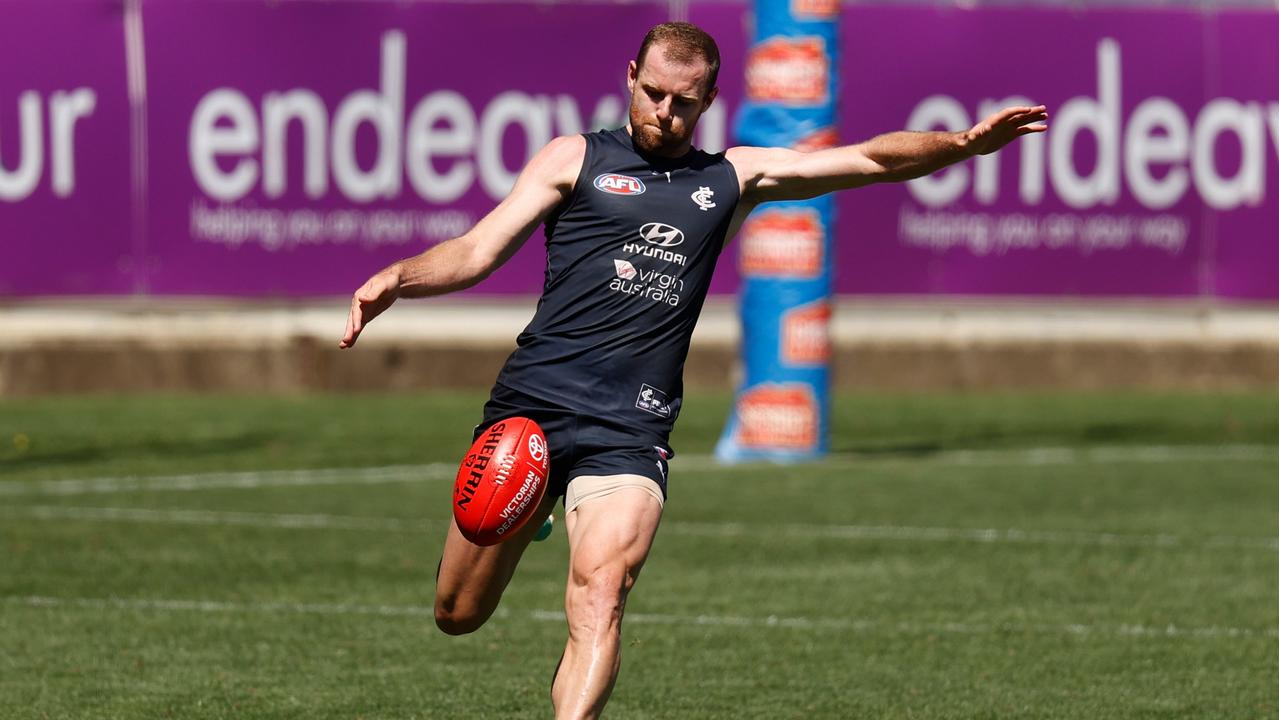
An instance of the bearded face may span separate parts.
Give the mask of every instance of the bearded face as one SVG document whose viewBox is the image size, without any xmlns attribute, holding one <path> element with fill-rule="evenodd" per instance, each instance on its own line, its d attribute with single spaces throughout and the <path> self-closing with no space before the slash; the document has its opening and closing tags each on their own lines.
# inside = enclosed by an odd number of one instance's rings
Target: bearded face
<svg viewBox="0 0 1279 720">
<path fill-rule="evenodd" d="M 663 131 L 658 125 L 645 123 L 643 114 L 633 101 L 630 112 L 630 119 L 633 143 L 643 153 L 665 157 L 677 157 L 683 154 L 680 150 L 687 140 L 691 137 L 691 133 L 685 134 L 672 131 Z"/>
<path fill-rule="evenodd" d="M 642 152 L 663 157 L 679 157 L 690 151 L 693 132 L 700 116 L 710 105 L 717 93 L 717 88 L 707 89 L 709 69 L 704 61 L 680 62 L 669 57 L 661 44 L 655 44 L 645 55 L 643 65 L 638 67 L 633 60 L 628 69 L 628 86 L 631 92 L 629 116 L 633 144 Z"/>
</svg>

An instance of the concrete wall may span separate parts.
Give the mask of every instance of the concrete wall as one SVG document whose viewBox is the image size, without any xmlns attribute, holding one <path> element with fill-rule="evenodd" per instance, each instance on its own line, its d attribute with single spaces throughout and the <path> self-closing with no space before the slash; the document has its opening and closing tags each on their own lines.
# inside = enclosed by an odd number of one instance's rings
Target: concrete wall
<svg viewBox="0 0 1279 720">
<path fill-rule="evenodd" d="M 429 301 L 402 303 L 370 326 L 355 349 L 337 350 L 346 315 L 345 299 L 327 303 L 271 305 L 189 301 L 50 302 L 0 306 L 0 397 L 87 392 L 187 391 L 230 392 L 385 391 L 489 386 L 531 313 L 534 303 Z M 1095 390 L 1117 388 L 1217 390 L 1279 387 L 1279 309 L 1161 304 L 1081 305 L 861 300 L 841 302 L 832 325 L 835 381 L 840 388 L 906 390 L 1046 388 Z M 730 304 L 711 304 L 702 317 L 686 369 L 688 387 L 729 389 L 734 381 L 738 321 Z"/>
</svg>

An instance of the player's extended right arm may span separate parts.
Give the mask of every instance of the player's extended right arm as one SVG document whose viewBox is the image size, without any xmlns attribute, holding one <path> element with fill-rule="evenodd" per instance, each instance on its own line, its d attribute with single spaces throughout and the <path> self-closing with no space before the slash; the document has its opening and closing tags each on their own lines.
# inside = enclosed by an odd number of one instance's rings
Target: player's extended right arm
<svg viewBox="0 0 1279 720">
<path fill-rule="evenodd" d="M 366 325 L 401 297 L 423 297 L 443 294 L 470 287 L 481 281 L 513 255 L 557 204 L 570 194 L 584 159 L 586 142 L 581 135 L 556 138 L 531 159 L 508 196 L 464 235 L 441 243 L 416 256 L 400 260 L 371 277 L 353 296 L 345 332 L 338 346 L 344 349 L 353 346 Z"/>
</svg>

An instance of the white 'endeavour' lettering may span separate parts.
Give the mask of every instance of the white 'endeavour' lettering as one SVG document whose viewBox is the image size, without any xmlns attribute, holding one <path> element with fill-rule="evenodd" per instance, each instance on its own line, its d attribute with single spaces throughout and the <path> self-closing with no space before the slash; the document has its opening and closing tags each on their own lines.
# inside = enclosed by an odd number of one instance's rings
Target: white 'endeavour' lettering
<svg viewBox="0 0 1279 720">
<path fill-rule="evenodd" d="M 400 197 L 405 175 L 413 191 L 425 201 L 440 204 L 456 201 L 477 183 L 492 199 L 501 199 L 510 191 L 521 167 L 556 134 L 573 135 L 589 128 L 614 127 L 624 121 L 626 104 L 616 95 L 601 96 L 586 119 L 573 95 L 530 94 L 512 89 L 498 94 L 480 111 L 455 90 L 441 89 L 425 95 L 410 106 L 406 96 L 406 39 L 401 31 L 389 31 L 382 36 L 377 89 L 359 89 L 346 96 L 331 112 L 317 93 L 302 87 L 264 94 L 260 113 L 244 92 L 227 86 L 207 92 L 194 107 L 188 133 L 188 157 L 198 187 L 210 197 L 225 202 L 240 200 L 260 184 L 265 196 L 277 198 L 287 191 L 288 130 L 295 121 L 302 131 L 302 188 L 309 199 L 327 195 L 329 175 L 344 197 L 359 203 Z M 40 175 L 39 97 L 25 92 L 20 101 L 23 133 L 22 160 L 16 172 L 6 173 L 0 164 L 0 200 L 28 193 Z M 727 116 L 716 104 L 698 123 L 703 148 L 712 153 L 723 149 Z M 56 96 L 51 102 L 53 117 L 69 118 L 52 126 L 69 138 L 74 119 L 93 111 L 81 95 L 58 106 Z M 369 125 L 377 139 L 377 154 L 367 169 L 355 160 L 355 138 L 361 125 Z M 526 156 L 509 165 L 502 152 L 503 139 L 512 128 L 524 135 Z M 55 134 L 55 171 L 59 138 Z"/>
<path fill-rule="evenodd" d="M 81 87 L 69 92 L 54 91 L 48 100 L 49 150 L 51 169 L 51 187 L 57 197 L 69 197 L 75 191 L 75 126 L 79 120 L 92 114 L 96 106 L 96 93 L 92 89 Z M 27 90 L 18 97 L 19 142 L 5 144 L 18 148 L 18 161 L 10 171 L 0 154 L 0 201 L 15 202 L 25 199 L 35 191 L 43 174 L 44 164 L 43 118 L 41 96 L 37 91 Z"/>
<path fill-rule="evenodd" d="M 907 184 L 914 199 L 928 207 L 941 207 L 956 201 L 971 188 L 976 201 L 989 206 L 998 200 L 998 158 L 1012 151 L 1019 154 L 1018 194 L 1022 204 L 1040 205 L 1048 180 L 1054 193 L 1071 208 L 1083 209 L 1116 204 L 1123 185 L 1145 207 L 1161 211 L 1179 202 L 1192 185 L 1205 204 L 1217 210 L 1259 205 L 1265 197 L 1267 136 L 1275 156 L 1279 158 L 1279 102 L 1247 101 L 1216 97 L 1200 109 L 1192 124 L 1184 109 L 1168 98 L 1157 96 L 1138 101 L 1124 125 L 1121 50 L 1119 42 L 1107 37 L 1097 43 L 1096 97 L 1078 96 L 1070 98 L 1053 113 L 1052 130 L 1045 136 L 1028 136 L 1002 152 L 977 158 L 974 172 L 962 164 Z M 945 95 L 934 95 L 921 100 L 908 117 L 907 129 L 920 130 L 941 128 L 953 131 L 968 129 L 974 122 L 958 99 Z M 1216 147 L 1222 135 L 1233 135 L 1241 147 L 1241 162 L 1231 175 L 1222 175 L 1216 161 Z M 1090 172 L 1081 173 L 1075 164 L 1075 145 L 1081 132 L 1091 133 L 1096 140 L 1097 158 Z M 1035 104 L 1025 97 L 978 102 L 978 118 L 1009 104 Z"/>
</svg>

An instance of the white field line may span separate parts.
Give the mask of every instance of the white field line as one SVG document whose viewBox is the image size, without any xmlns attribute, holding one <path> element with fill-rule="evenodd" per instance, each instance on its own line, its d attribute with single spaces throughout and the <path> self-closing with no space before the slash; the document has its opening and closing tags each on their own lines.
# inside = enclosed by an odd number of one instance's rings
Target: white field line
<svg viewBox="0 0 1279 720">
<path fill-rule="evenodd" d="M 780 537 L 811 540 L 817 539 L 925 542 L 963 542 L 1001 544 L 1047 544 L 1051 545 L 1180 548 L 1206 547 L 1215 548 L 1279 550 L 1279 537 L 1254 537 L 1218 536 L 1192 537 L 1163 534 L 1128 534 L 1069 531 L 939 527 L 745 523 L 708 523 L 666 521 L 660 530 L 662 534 L 701 537 Z M 257 527 L 264 528 L 339 530 L 385 532 L 428 532 L 441 530 L 444 523 L 388 517 L 318 514 L 287 514 L 201 510 L 63 506 L 0 506 L 0 517 L 30 519 Z"/>
<path fill-rule="evenodd" d="M 119 522 L 299 529 L 345 530 L 395 532 L 421 532 L 443 527 L 442 523 L 437 524 L 406 519 L 378 517 L 344 516 L 325 514 L 285 514 L 227 511 L 108 507 L 35 506 L 0 507 L 0 517 L 26 518 L 44 520 L 65 520 Z"/>
<path fill-rule="evenodd" d="M 1128 534 L 1069 531 L 901 526 L 711 523 L 673 522 L 661 525 L 667 534 L 722 537 L 773 535 L 803 539 L 883 540 L 1067 545 L 1182 548 L 1199 546 L 1233 548 L 1259 548 L 1279 551 L 1279 537 L 1245 537 L 1223 536 L 1190 537 L 1165 534 Z"/>
<path fill-rule="evenodd" d="M 367 468 L 334 468 L 224 473 L 220 472 L 166 476 L 133 476 L 41 481 L 0 481 L 0 496 L 31 495 L 65 496 L 146 491 L 192 491 L 220 488 L 238 488 L 251 489 L 269 487 L 337 485 L 365 485 L 448 479 L 455 477 L 457 465 L 443 463 L 421 465 L 389 466 Z"/>
<path fill-rule="evenodd" d="M 760 628 L 806 631 L 832 631 L 979 635 L 999 633 L 1032 633 L 1108 637 L 1193 638 L 1219 639 L 1250 638 L 1279 639 L 1279 628 L 1246 628 L 1222 626 L 1189 627 L 1172 624 L 1166 626 L 1009 623 L 946 623 L 886 622 L 866 619 L 759 616 L 653 614 L 630 612 L 625 621 L 632 624 Z M 425 606 L 400 606 L 333 603 L 228 602 L 223 601 L 131 598 L 65 598 L 45 596 L 7 596 L 2 599 L 7 604 L 39 608 L 249 614 L 267 613 L 340 616 L 433 617 L 433 609 Z M 500 607 L 496 615 L 498 620 L 527 619 L 539 622 L 564 623 L 565 615 L 559 610 L 536 610 L 517 614 Z"/>
<path fill-rule="evenodd" d="M 1232 444 L 1228 445 L 1141 446 L 1103 446 L 1088 448 L 1047 447 L 1014 449 L 924 451 L 916 453 L 901 452 L 839 453 L 811 465 L 795 463 L 794 467 L 835 468 L 857 467 L 872 464 L 901 464 L 928 463 L 950 466 L 1039 466 L 1087 464 L 1156 464 L 1190 462 L 1279 462 L 1279 446 Z M 747 470 L 770 469 L 779 465 L 762 462 L 733 465 L 720 464 L 712 455 L 676 456 L 672 463 L 672 470 Z"/>
<path fill-rule="evenodd" d="M 364 468 L 333 468 L 225 473 L 221 472 L 164 476 L 131 476 L 39 481 L 0 481 L 0 496 L 33 495 L 63 496 L 145 491 L 194 491 L 217 488 L 245 488 L 333 485 L 365 485 L 451 479 L 456 474 L 456 465 L 449 463 Z M 1121 446 L 1080 449 L 1051 447 L 1008 450 L 961 450 L 917 454 L 838 454 L 820 462 L 794 466 L 817 469 L 852 468 L 885 463 L 927 463 L 951 466 L 1029 466 L 1126 463 L 1149 464 L 1192 462 L 1279 462 L 1279 446 L 1253 445 L 1200 445 L 1196 446 Z M 721 464 L 710 455 L 678 456 L 673 463 L 673 470 L 697 472 L 721 470 L 739 473 L 772 472 L 778 465 L 766 463 Z"/>
</svg>

